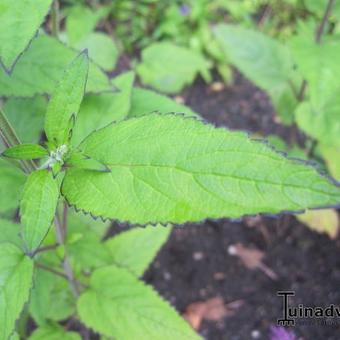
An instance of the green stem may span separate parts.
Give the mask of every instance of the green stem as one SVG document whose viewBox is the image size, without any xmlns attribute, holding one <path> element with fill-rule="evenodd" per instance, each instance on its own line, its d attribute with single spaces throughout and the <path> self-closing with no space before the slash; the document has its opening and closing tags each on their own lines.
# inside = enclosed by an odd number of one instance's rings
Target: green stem
<svg viewBox="0 0 340 340">
<path fill-rule="evenodd" d="M 59 4 L 58 0 L 54 0 L 53 3 L 51 11 L 51 16 L 52 26 L 51 31 L 52 29 L 52 35 L 58 38 L 59 32 Z"/>
<path fill-rule="evenodd" d="M 18 137 L 2 109 L 0 107 L 0 135 L 6 148 L 8 148 L 21 144 L 21 143 Z M 24 172 L 29 173 L 35 170 L 36 168 L 35 164 L 31 161 L 20 161 L 21 168 L 22 168 Z"/>
<path fill-rule="evenodd" d="M 66 249 L 65 248 L 65 253 L 64 257 L 63 264 L 64 271 L 69 282 L 73 295 L 77 298 L 79 297 L 79 291 L 78 287 L 77 282 L 75 279 L 74 275 L 69 258 L 68 257 Z M 56 215 L 55 220 L 56 233 L 57 241 L 60 245 L 65 245 L 65 234 L 66 226 L 63 226 L 58 217 L 58 215 Z"/>
</svg>

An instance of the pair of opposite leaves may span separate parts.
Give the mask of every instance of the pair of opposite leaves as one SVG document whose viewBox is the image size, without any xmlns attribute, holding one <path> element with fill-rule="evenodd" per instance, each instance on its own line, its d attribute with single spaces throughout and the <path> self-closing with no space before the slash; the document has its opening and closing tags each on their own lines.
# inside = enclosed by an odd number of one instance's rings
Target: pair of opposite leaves
<svg viewBox="0 0 340 340">
<path fill-rule="evenodd" d="M 334 206 L 340 203 L 340 189 L 338 184 L 321 175 L 312 167 L 298 160 L 287 159 L 264 143 L 250 139 L 245 133 L 216 128 L 198 119 L 182 115 L 153 113 L 111 124 L 91 134 L 75 149 L 70 148 L 71 131 L 85 91 L 88 68 L 88 55 L 82 52 L 68 67 L 50 99 L 45 120 L 45 128 L 48 150 L 36 145 L 22 145 L 6 151 L 5 156 L 29 159 L 49 157 L 46 168 L 35 171 L 29 176 L 23 192 L 20 210 L 24 230 L 23 235 L 28 250 L 33 251 L 39 246 L 49 228 L 55 212 L 60 191 L 59 182 L 50 172 L 55 165 L 58 171 L 64 163 L 65 174 L 61 186 L 61 193 L 70 204 L 93 215 L 137 224 L 160 223 L 183 223 L 187 221 L 199 221 L 203 219 L 224 217 L 237 218 L 247 214 L 265 213 L 274 214 L 284 211 L 298 211 L 310 208 Z"/>
</svg>

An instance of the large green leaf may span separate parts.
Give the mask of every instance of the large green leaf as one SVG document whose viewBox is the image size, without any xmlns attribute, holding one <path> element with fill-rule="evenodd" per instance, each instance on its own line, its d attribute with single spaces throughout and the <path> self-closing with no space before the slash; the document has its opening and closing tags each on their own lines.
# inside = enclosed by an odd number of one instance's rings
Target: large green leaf
<svg viewBox="0 0 340 340">
<path fill-rule="evenodd" d="M 19 235 L 20 233 L 20 225 L 12 222 L 11 221 L 0 218 L 0 248 L 2 243 L 10 243 L 14 244 L 20 248 L 22 247 L 22 241 Z"/>
<path fill-rule="evenodd" d="M 153 91 L 141 88 L 134 88 L 132 92 L 131 103 L 131 108 L 128 116 L 129 118 L 142 116 L 143 115 L 156 112 L 164 113 L 175 112 L 180 112 L 186 115 L 190 116 L 194 116 L 198 115 L 188 107 L 184 105 L 179 104 L 174 100 L 166 96 L 157 93 Z"/>
<path fill-rule="evenodd" d="M 292 64 L 289 50 L 283 45 L 259 32 L 238 26 L 220 24 L 214 30 L 215 35 L 229 61 L 233 64 L 252 81 L 263 89 L 271 92 L 284 85 L 289 78 L 292 72 Z"/>
<path fill-rule="evenodd" d="M 29 297 L 29 292 L 32 284 L 33 266 L 33 261 L 29 258 L 18 248 L 12 244 L 6 243 L 0 245 L 0 326 L 0 339 L 7 340 L 14 331 L 15 323 L 19 316 L 24 305 L 27 301 Z"/>
<path fill-rule="evenodd" d="M 37 328 L 28 339 L 31 340 L 61 340 L 59 339 L 68 340 L 81 340 L 81 338 L 79 334 L 75 332 L 67 332 L 62 326 L 52 323 L 54 324 L 50 324 Z"/>
<path fill-rule="evenodd" d="M 44 120 L 47 105 L 47 101 L 45 97 L 41 96 L 37 96 L 32 98 L 11 98 L 7 100 L 4 106 L 4 110 L 9 121 L 15 128 L 15 130 L 19 138 L 22 143 L 38 143 L 40 139 L 41 134 L 43 130 Z"/>
<path fill-rule="evenodd" d="M 81 105 L 77 120 L 72 135 L 72 144 L 77 145 L 95 129 L 101 128 L 109 124 L 113 121 L 118 121 L 124 119 L 127 115 L 130 109 L 131 103 L 131 93 L 133 88 L 134 76 L 134 72 L 127 72 L 120 75 L 113 80 L 114 85 L 118 88 L 118 92 L 112 93 L 106 93 L 94 95 L 86 95 Z"/>
<path fill-rule="evenodd" d="M 160 225 L 156 227 L 150 226 L 143 228 L 136 228 L 122 233 L 106 241 L 105 245 L 110 251 L 113 261 L 113 263 L 121 267 L 124 267 L 130 271 L 138 277 L 142 276 L 145 271 L 153 260 L 162 246 L 166 241 L 171 231 L 171 226 L 165 227 Z"/>
<path fill-rule="evenodd" d="M 30 42 L 40 26 L 50 7 L 52 0 L 24 0 L 18 1 L 6 0 L 2 0 L 0 4 L 0 63 L 2 63 L 7 70 L 11 70 L 19 56 L 25 49 Z"/>
<path fill-rule="evenodd" d="M 21 199 L 20 208 L 21 221 L 23 226 L 22 234 L 25 246 L 29 252 L 34 252 L 40 245 L 47 233 L 51 225 L 56 210 L 59 194 L 59 188 L 56 180 L 53 178 L 52 173 L 46 170 L 37 170 L 30 174 L 25 184 Z"/>
<path fill-rule="evenodd" d="M 25 176 L 21 170 L 13 165 L 4 160 L 0 159 L 0 215 L 9 215 L 13 214 L 15 210 L 19 205 L 19 200 L 22 189 L 25 182 Z"/>
<path fill-rule="evenodd" d="M 84 153 L 111 167 L 111 173 L 102 173 L 73 169 L 67 171 L 62 186 L 62 193 L 71 205 L 95 215 L 139 224 L 196 221 L 208 218 L 230 217 L 235 218 L 248 214 L 267 213 L 271 214 L 289 210 L 293 211 L 339 204 L 340 200 L 340 188 L 322 176 L 312 167 L 298 161 L 288 159 L 272 150 L 269 146 L 258 141 L 251 140 L 245 133 L 229 131 L 223 128 L 217 129 L 210 125 L 196 119 L 170 114 L 166 115 L 151 114 L 110 125 L 90 135 L 80 146 Z"/>
<path fill-rule="evenodd" d="M 142 62 L 137 65 L 137 72 L 144 84 L 150 85 L 156 89 L 166 93 L 178 93 L 185 85 L 192 83 L 198 73 L 204 74 L 208 71 L 209 66 L 206 60 L 198 53 L 183 47 L 178 46 L 168 42 L 161 42 L 152 44 L 142 51 Z"/>
<path fill-rule="evenodd" d="M 156 340 L 161 339 L 166 340 L 181 339 L 185 340 L 196 339 L 201 339 L 190 327 L 175 311 L 168 303 L 161 299 L 159 295 L 150 287 L 139 281 L 135 276 L 124 269 L 113 266 L 109 266 L 96 270 L 91 277 L 90 288 L 83 293 L 78 301 L 78 311 L 81 320 L 85 325 L 106 336 L 113 337 L 117 340 Z"/>
<path fill-rule="evenodd" d="M 70 290 L 68 281 L 63 278 L 52 273 L 38 268 L 35 272 L 34 283 L 30 298 L 29 311 L 34 320 L 37 325 L 46 325 L 49 320 L 53 320 L 58 321 L 67 319 L 75 312 L 75 305 L 74 298 Z M 63 270 L 57 267 L 56 270 L 61 271 Z M 50 267 L 53 265 L 49 264 L 47 265 Z"/>
<path fill-rule="evenodd" d="M 58 146 L 63 144 L 67 144 L 70 138 L 70 132 L 73 127 L 70 123 L 70 120 L 75 119 L 75 117 L 78 113 L 85 91 L 89 66 L 89 62 L 87 53 L 83 52 L 75 59 L 72 62 L 65 71 L 53 93 L 48 105 L 45 120 L 45 130 L 47 138 L 50 142 L 54 142 Z"/>
<path fill-rule="evenodd" d="M 46 35 L 41 35 L 33 40 L 30 47 L 20 59 L 15 68 L 10 76 L 0 69 L 0 96 L 6 96 L 31 97 L 37 94 L 50 94 L 55 87 L 56 83 L 61 77 L 66 67 L 79 53 L 53 38 Z M 86 88 L 88 92 L 95 92 L 112 91 L 113 87 L 105 74 L 94 63 L 90 63 L 88 80 Z"/>
</svg>

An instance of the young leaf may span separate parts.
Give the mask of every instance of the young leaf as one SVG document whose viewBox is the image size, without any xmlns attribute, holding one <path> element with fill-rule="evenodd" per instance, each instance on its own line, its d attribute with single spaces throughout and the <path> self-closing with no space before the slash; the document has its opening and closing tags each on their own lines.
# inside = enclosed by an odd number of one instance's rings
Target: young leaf
<svg viewBox="0 0 340 340">
<path fill-rule="evenodd" d="M 229 131 L 223 128 L 217 128 L 196 119 L 170 114 L 166 115 L 150 114 L 145 116 L 124 121 L 106 127 L 93 133 L 79 147 L 85 153 L 110 167 L 112 173 L 99 173 L 73 169 L 67 170 L 62 186 L 62 193 L 71 205 L 95 215 L 139 224 L 196 221 L 208 218 L 219 218 L 224 217 L 237 218 L 248 214 L 267 213 L 273 214 L 288 210 L 293 211 L 336 205 L 340 203 L 340 188 L 318 173 L 314 168 L 296 160 L 287 159 L 264 143 L 250 139 L 245 133 Z"/>
<path fill-rule="evenodd" d="M 7 117 L 10 122 L 15 128 L 15 130 L 19 138 L 22 143 L 38 143 L 40 139 L 43 130 L 45 113 L 46 112 L 47 102 L 46 98 L 42 96 L 36 96 L 32 98 L 15 98 L 13 97 L 7 100 L 3 108 L 6 113 Z"/>
<path fill-rule="evenodd" d="M 192 83 L 198 73 L 204 74 L 209 70 L 209 65 L 201 54 L 184 47 L 181 47 L 168 42 L 159 42 L 149 46 L 142 51 L 142 62 L 137 67 L 137 72 L 144 84 L 150 85 L 156 89 L 166 93 L 177 93 L 186 85 Z"/>
<path fill-rule="evenodd" d="M 41 35 L 33 40 L 29 48 L 19 60 L 15 68 L 10 76 L 0 68 L 0 96 L 32 97 L 37 94 L 51 94 L 55 87 L 56 83 L 62 76 L 66 67 L 79 53 L 52 37 L 45 35 Z M 91 93 L 110 92 L 114 91 L 114 87 L 103 71 L 91 61 L 89 69 L 89 75 L 86 90 Z"/>
<path fill-rule="evenodd" d="M 29 292 L 32 284 L 33 266 L 33 261 L 29 258 L 18 248 L 12 244 L 6 243 L 4 244 L 0 244 L 0 326 L 0 339 L 8 339 L 14 331 L 16 321 L 19 317 L 21 311 L 24 305 L 27 301 L 29 297 Z"/>
<path fill-rule="evenodd" d="M 100 219 L 95 219 L 89 215 L 81 214 L 74 211 L 69 211 L 68 222 L 68 236 L 73 237 L 72 233 L 73 234 L 82 234 L 93 233 L 100 239 L 104 238 L 111 224 L 110 221 L 104 222 Z"/>
<path fill-rule="evenodd" d="M 137 117 L 151 113 L 158 112 L 163 113 L 176 112 L 180 112 L 188 116 L 196 116 L 198 115 L 188 107 L 184 105 L 179 104 L 174 100 L 166 96 L 157 93 L 153 91 L 141 88 L 133 88 L 131 100 L 131 108 L 128 117 L 130 118 Z"/>
<path fill-rule="evenodd" d="M 303 35 L 301 34 L 291 39 L 290 42 L 291 51 L 299 70 L 308 83 L 308 88 L 313 105 L 319 110 L 329 101 L 336 101 L 338 96 L 337 94 L 340 89 L 339 79 L 340 75 L 340 66 L 338 62 L 338 58 L 340 51 L 340 46 L 337 38 L 333 40 L 329 38 L 325 40 L 322 44 L 315 43 L 307 34 Z"/>
<path fill-rule="evenodd" d="M 14 213 L 19 204 L 20 194 L 24 185 L 25 181 L 25 176 L 23 172 L 18 168 L 4 160 L 0 158 L 0 215 L 4 215 L 8 216 Z"/>
<path fill-rule="evenodd" d="M 48 156 L 48 152 L 46 149 L 39 145 L 35 144 L 22 144 L 6 149 L 2 154 L 2 156 L 22 160 L 30 160 L 42 158 L 46 156 Z"/>
<path fill-rule="evenodd" d="M 84 95 L 88 73 L 89 63 L 87 52 L 83 51 L 76 59 L 75 58 L 65 71 L 52 96 L 47 108 L 45 123 L 45 130 L 47 137 L 50 142 L 55 142 L 57 146 L 68 143 L 72 126 L 70 126 L 70 121 L 72 117 L 77 115 L 81 103 Z"/>
<path fill-rule="evenodd" d="M 337 147 L 333 146 L 334 147 L 321 144 L 319 144 L 318 147 L 319 150 L 322 155 L 322 156 L 325 161 L 330 174 L 336 179 L 340 182 L 340 163 L 339 150 Z"/>
<path fill-rule="evenodd" d="M 78 42 L 90 34 L 94 31 L 98 21 L 108 14 L 110 7 L 100 7 L 95 11 L 86 6 L 80 5 L 75 5 L 70 8 L 68 14 L 66 18 L 66 32 L 71 44 L 77 43 Z"/>
<path fill-rule="evenodd" d="M 101 128 L 107 125 L 113 121 L 117 121 L 125 119 L 130 109 L 131 101 L 131 93 L 133 89 L 133 84 L 135 76 L 133 72 L 126 72 L 113 79 L 113 83 L 119 91 L 112 93 L 93 94 L 85 96 L 80 108 L 75 126 L 72 135 L 72 139 L 71 141 L 73 145 L 77 145 L 95 129 Z"/>
<path fill-rule="evenodd" d="M 34 252 L 39 246 L 45 237 L 51 225 L 56 210 L 59 194 L 59 188 L 57 182 L 49 171 L 45 170 L 37 170 L 30 174 L 25 184 L 20 205 L 20 215 L 23 228 L 22 235 L 25 246 L 30 253 Z"/>
<path fill-rule="evenodd" d="M 106 241 L 105 244 L 110 251 L 113 261 L 113 263 L 119 266 L 124 267 L 134 274 L 138 277 L 142 276 L 153 260 L 162 246 L 167 240 L 171 231 L 171 226 L 166 227 L 159 225 L 157 227 L 149 226 L 145 228 L 137 228 L 124 232 Z"/>
<path fill-rule="evenodd" d="M 85 37 L 75 44 L 74 46 L 77 50 L 81 50 L 87 48 L 89 52 L 89 57 L 99 66 L 104 70 L 109 71 L 113 70 L 116 64 L 119 54 L 118 50 L 113 39 L 109 35 L 102 33 L 98 32 L 94 32 Z"/>
<path fill-rule="evenodd" d="M 271 100 L 275 110 L 280 117 L 283 124 L 289 125 L 294 122 L 294 112 L 298 104 L 297 99 L 290 86 L 288 82 L 275 90 L 271 90 L 270 93 Z"/>
<path fill-rule="evenodd" d="M 90 170 L 94 171 L 105 172 L 110 172 L 111 170 L 104 164 L 98 161 L 87 156 L 80 152 L 74 151 L 70 156 L 65 162 L 65 166 L 67 167 Z"/>
<path fill-rule="evenodd" d="M 160 339 L 168 340 L 179 339 L 201 339 L 180 316 L 176 313 L 174 309 L 155 292 L 151 287 L 146 285 L 140 281 L 133 275 L 124 269 L 113 266 L 109 266 L 98 269 L 91 275 L 90 288 L 81 295 L 78 301 L 78 311 L 81 320 L 85 325 L 106 336 L 113 337 L 118 340 L 133 340 L 142 338 L 151 340 Z"/>
<path fill-rule="evenodd" d="M 298 126 L 305 132 L 325 145 L 335 147 L 340 149 L 340 98 L 336 96 L 322 107 L 316 107 L 310 102 L 303 102 L 297 107 L 295 115 Z"/>
<path fill-rule="evenodd" d="M 19 235 L 20 233 L 20 226 L 19 224 L 15 224 L 11 221 L 0 218 L 0 243 L 0 247 L 2 246 L 1 244 L 4 243 L 11 243 L 16 245 L 17 247 L 22 248 L 22 241 Z"/>
<path fill-rule="evenodd" d="M 88 230 L 85 232 L 71 235 L 68 239 L 67 248 L 67 253 L 77 266 L 78 264 L 82 270 L 89 271 L 95 268 L 103 267 L 112 263 L 111 255 L 109 251 L 103 244 L 100 238 L 96 235 L 94 231 Z M 71 238 L 72 236 L 76 238 L 75 242 Z"/>
<path fill-rule="evenodd" d="M 33 38 L 38 29 L 42 23 L 44 18 L 47 14 L 52 1 L 53 0 L 28 0 L 22 1 L 2 0 L 0 6 L 0 61 L 8 71 L 11 71 L 20 54 L 22 53 Z M 21 34 L 17 34 L 20 30 Z"/>
<path fill-rule="evenodd" d="M 285 84 L 292 72 L 292 63 L 289 51 L 285 46 L 266 36 L 261 33 L 238 26 L 220 24 L 214 30 L 215 35 L 224 52 L 227 56 L 229 61 L 233 64 L 252 81 L 263 89 L 268 91 L 272 91 Z"/>
<path fill-rule="evenodd" d="M 55 323 L 51 323 L 43 326 L 36 329 L 28 339 L 29 340 L 61 340 L 59 339 L 68 340 L 81 340 L 81 338 L 79 334 L 75 332 L 68 332 L 61 326 Z"/>
</svg>

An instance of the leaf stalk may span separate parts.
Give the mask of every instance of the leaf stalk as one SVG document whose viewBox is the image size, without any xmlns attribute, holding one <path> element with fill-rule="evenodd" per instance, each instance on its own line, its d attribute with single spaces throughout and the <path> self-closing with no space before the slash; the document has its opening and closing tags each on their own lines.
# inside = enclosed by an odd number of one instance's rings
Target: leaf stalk
<svg viewBox="0 0 340 340">
<path fill-rule="evenodd" d="M 8 148 L 21 144 L 21 143 L 18 137 L 2 109 L 0 107 L 0 136 L 6 148 Z M 36 169 L 36 167 L 33 161 L 28 161 L 20 160 L 20 165 L 23 171 L 28 174 Z"/>
</svg>

